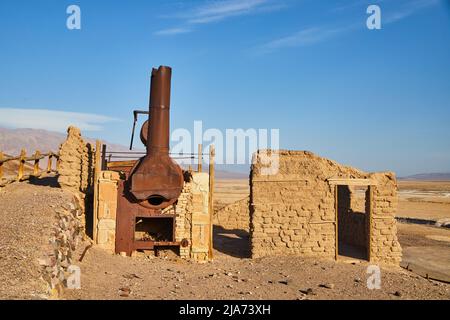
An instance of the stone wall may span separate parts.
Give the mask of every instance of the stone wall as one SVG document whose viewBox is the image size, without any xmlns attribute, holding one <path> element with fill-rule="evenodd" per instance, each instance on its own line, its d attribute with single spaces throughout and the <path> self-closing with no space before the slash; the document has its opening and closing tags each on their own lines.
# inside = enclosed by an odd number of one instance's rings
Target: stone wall
<svg viewBox="0 0 450 320">
<path fill-rule="evenodd" d="M 336 237 L 335 186 L 330 184 L 328 179 L 338 178 L 353 179 L 372 179 L 376 181 L 374 196 L 372 200 L 373 212 L 373 225 L 371 225 L 371 260 L 398 264 L 401 256 L 401 250 L 397 240 L 395 223 L 396 199 L 396 186 L 394 174 L 390 173 L 369 174 L 347 166 L 343 166 L 333 161 L 319 157 L 310 152 L 282 150 L 276 153 L 278 163 L 277 170 L 273 171 L 271 175 L 266 175 L 266 152 L 260 151 L 254 155 L 250 179 L 251 192 L 250 197 L 250 233 L 252 257 L 254 258 L 272 255 L 293 255 L 318 256 L 334 258 L 336 251 Z"/>
<path fill-rule="evenodd" d="M 185 180 L 182 192 L 178 200 L 174 210 L 177 215 L 175 223 L 176 223 L 175 234 L 175 241 L 181 241 L 184 239 L 189 239 L 192 237 L 190 236 L 192 225 L 192 216 L 188 213 L 192 211 L 192 192 L 191 176 L 189 176 L 187 181 Z M 184 258 L 186 259 L 190 257 L 190 253 L 192 244 L 190 240 L 187 247 L 180 247 L 180 257 Z"/>
<path fill-rule="evenodd" d="M 372 178 L 377 181 L 377 185 L 373 193 L 373 202 L 372 206 L 373 214 L 371 220 L 372 227 L 371 232 L 371 260 L 375 262 L 385 262 L 399 264 L 402 256 L 402 250 L 397 238 L 397 229 L 395 217 L 398 203 L 397 184 L 394 173 L 383 174 L 381 173 L 372 174 Z"/>
<path fill-rule="evenodd" d="M 93 149 L 90 144 L 85 142 L 81 136 L 80 130 L 76 127 L 70 126 L 67 131 L 67 139 L 61 144 L 59 151 L 59 165 L 58 174 L 59 172 L 58 182 L 62 188 L 67 189 L 73 192 L 81 192 L 86 193 L 93 184 Z"/>
<path fill-rule="evenodd" d="M 249 215 L 249 197 L 245 197 L 247 198 L 242 199 L 217 210 L 215 214 L 215 219 L 214 224 L 222 227 L 229 230 L 240 230 L 249 231 L 250 218 Z"/>
<path fill-rule="evenodd" d="M 64 189 L 77 195 L 81 200 L 82 211 L 84 215 L 82 221 L 85 229 L 91 227 L 87 225 L 92 221 L 86 221 L 86 212 L 92 212 L 92 198 L 94 167 L 94 151 L 91 145 L 83 140 L 80 130 L 74 126 L 70 126 L 67 131 L 67 138 L 61 145 L 59 150 L 58 169 L 58 184 Z"/>
<path fill-rule="evenodd" d="M 114 253 L 115 251 L 116 218 L 117 204 L 117 193 L 119 177 L 119 173 L 112 171 L 101 171 L 99 176 L 97 185 L 98 191 L 97 204 L 93 205 L 97 207 L 97 219 L 96 224 L 97 240 L 97 245 L 102 248 Z"/>
<path fill-rule="evenodd" d="M 71 273 L 69 268 L 76 260 L 73 254 L 78 244 L 83 239 L 82 209 L 78 198 L 74 197 L 72 202 L 62 208 L 55 209 L 56 214 L 52 232 L 46 249 L 46 253 L 39 259 L 39 263 L 42 269 L 42 277 L 48 285 L 48 290 L 51 295 L 55 297 L 67 286 L 67 281 Z"/>
</svg>

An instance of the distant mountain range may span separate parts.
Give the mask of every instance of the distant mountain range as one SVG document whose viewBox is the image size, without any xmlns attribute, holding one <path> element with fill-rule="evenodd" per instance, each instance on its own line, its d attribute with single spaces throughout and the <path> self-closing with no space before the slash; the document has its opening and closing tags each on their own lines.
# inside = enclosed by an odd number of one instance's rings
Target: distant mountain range
<svg viewBox="0 0 450 320">
<path fill-rule="evenodd" d="M 400 177 L 397 179 L 404 180 L 418 180 L 437 181 L 450 181 L 450 173 L 420 173 L 422 174 L 417 174 L 404 177 Z"/>
<path fill-rule="evenodd" d="M 40 129 L 17 129 L 1 128 L 0 126 L 0 151 L 6 154 L 13 155 L 18 155 L 23 147 L 26 149 L 28 156 L 38 150 L 42 153 L 46 153 L 50 151 L 58 152 L 60 144 L 64 142 L 66 138 L 66 134 Z M 112 144 L 105 142 L 108 146 L 108 151 L 126 151 L 128 147 L 116 144 Z M 95 139 L 82 137 L 89 142 L 95 144 Z"/>
<path fill-rule="evenodd" d="M 0 128 L 0 150 L 4 153 L 14 156 L 19 155 L 22 148 L 25 148 L 29 155 L 38 150 L 43 153 L 51 151 L 55 152 L 58 151 L 59 145 L 65 140 L 66 136 L 60 133 L 43 130 L 31 129 L 14 129 Z"/>
<path fill-rule="evenodd" d="M 61 143 L 66 140 L 66 134 L 39 129 L 12 129 L 0 127 L 0 151 L 9 155 L 19 155 L 22 148 L 26 149 L 28 156 L 38 150 L 42 153 L 50 151 L 57 152 Z M 222 165 L 216 167 L 216 178 L 221 179 L 248 179 L 249 173 L 241 167 L 237 166 L 234 168 Z M 450 173 L 422 173 L 413 175 L 397 178 L 401 180 L 423 180 L 450 181 Z M 127 151 L 128 147 L 122 145 L 105 142 L 108 146 L 108 151 Z M 84 138 L 89 142 L 95 144 L 95 138 Z"/>
</svg>

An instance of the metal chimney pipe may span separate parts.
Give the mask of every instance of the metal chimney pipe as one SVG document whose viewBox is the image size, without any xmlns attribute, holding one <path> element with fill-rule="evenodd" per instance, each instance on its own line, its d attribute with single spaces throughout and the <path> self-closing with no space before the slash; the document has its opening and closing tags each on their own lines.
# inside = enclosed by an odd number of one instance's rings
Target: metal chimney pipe
<svg viewBox="0 0 450 320">
<path fill-rule="evenodd" d="M 172 70 L 170 67 L 162 66 L 157 69 L 153 68 L 151 78 L 151 88 L 149 104 L 150 108 L 147 145 L 147 154 L 152 155 L 161 154 L 159 153 L 168 154 L 169 152 L 170 122 L 170 105 L 171 83 L 171 78 Z"/>
</svg>

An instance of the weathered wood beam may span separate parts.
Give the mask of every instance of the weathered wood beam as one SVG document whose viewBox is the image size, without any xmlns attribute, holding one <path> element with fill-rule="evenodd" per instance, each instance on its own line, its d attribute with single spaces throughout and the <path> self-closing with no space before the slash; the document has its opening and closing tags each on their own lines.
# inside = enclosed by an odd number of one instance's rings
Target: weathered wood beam
<svg viewBox="0 0 450 320">
<path fill-rule="evenodd" d="M 39 169 L 40 151 L 38 150 L 37 149 L 34 155 L 34 163 L 33 174 L 34 176 L 38 176 L 39 174 Z"/>
<path fill-rule="evenodd" d="M 214 209 L 213 205 L 214 181 L 215 170 L 214 166 L 215 158 L 215 149 L 214 145 L 210 145 L 209 164 L 209 202 L 210 228 L 210 241 L 208 255 L 210 260 L 214 259 L 213 258 L 213 213 Z"/>
<path fill-rule="evenodd" d="M 332 179 L 327 179 L 330 185 L 338 185 L 357 186 L 367 186 L 376 185 L 377 183 L 371 179 L 367 179 L 339 178 L 330 178 Z"/>
</svg>

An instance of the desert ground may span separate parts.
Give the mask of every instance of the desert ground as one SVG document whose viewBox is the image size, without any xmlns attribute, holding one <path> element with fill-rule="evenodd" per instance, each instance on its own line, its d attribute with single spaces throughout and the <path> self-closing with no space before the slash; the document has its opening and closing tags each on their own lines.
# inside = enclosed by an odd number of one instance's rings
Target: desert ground
<svg viewBox="0 0 450 320">
<path fill-rule="evenodd" d="M 450 282 L 450 228 L 442 228 L 437 226 L 446 223 L 450 223 L 450 181 L 416 181 L 398 180 L 398 191 L 399 199 L 397 215 L 398 222 L 398 236 L 403 249 L 403 256 L 402 265 L 425 277 L 431 277 Z M 246 179 L 223 179 L 216 184 L 215 191 L 216 207 L 225 206 L 249 195 L 249 185 Z M 364 198 L 364 192 L 359 195 Z"/>
<path fill-rule="evenodd" d="M 382 282 L 380 290 L 368 290 L 367 285 L 367 262 L 341 258 L 338 262 L 319 259 L 292 257 L 274 257 L 259 259 L 249 259 L 248 232 L 214 227 L 214 262 L 199 264 L 182 260 L 169 252 L 158 257 L 141 253 L 131 258 L 109 254 L 95 247 L 89 249 L 81 262 L 77 261 L 90 242 L 85 241 L 78 246 L 75 263 L 81 268 L 81 290 L 65 290 L 60 299 L 301 299 L 450 299 L 449 271 L 450 267 L 450 229 L 436 226 L 436 222 L 450 217 L 450 182 L 421 182 L 399 181 L 399 205 L 398 216 L 405 219 L 398 223 L 398 236 L 403 249 L 403 268 L 381 267 Z M 48 183 L 38 185 L 25 182 L 9 185 L 0 191 L 0 223 L 3 231 L 1 235 L 0 266 L 2 271 L 0 299 L 49 299 L 36 277 L 39 273 L 39 265 L 33 262 L 43 243 L 47 229 L 38 227 L 45 224 L 56 208 L 67 203 L 69 195 Z M 216 207 L 221 207 L 248 196 L 249 191 L 248 180 L 218 180 L 215 191 Z M 435 277 L 445 281 L 435 281 Z M 23 201 L 25 195 L 28 201 Z"/>
</svg>

